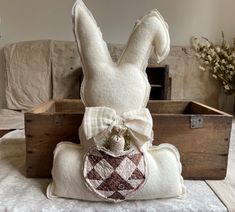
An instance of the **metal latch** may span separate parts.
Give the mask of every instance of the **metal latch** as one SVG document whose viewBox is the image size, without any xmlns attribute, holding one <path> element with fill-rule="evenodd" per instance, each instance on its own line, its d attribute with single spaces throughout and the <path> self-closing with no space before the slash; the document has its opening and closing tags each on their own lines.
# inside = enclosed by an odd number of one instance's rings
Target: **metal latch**
<svg viewBox="0 0 235 212">
<path fill-rule="evenodd" d="M 191 116 L 190 119 L 190 125 L 192 129 L 194 129 L 203 128 L 204 124 L 204 122 L 203 117 L 199 116 Z"/>
</svg>

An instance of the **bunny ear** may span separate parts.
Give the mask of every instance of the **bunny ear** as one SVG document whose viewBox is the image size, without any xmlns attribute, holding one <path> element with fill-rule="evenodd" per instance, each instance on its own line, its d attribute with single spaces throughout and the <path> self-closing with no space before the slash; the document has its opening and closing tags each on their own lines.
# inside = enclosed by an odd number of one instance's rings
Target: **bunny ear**
<svg viewBox="0 0 235 212">
<path fill-rule="evenodd" d="M 121 65 L 129 63 L 134 65 L 138 68 L 143 71 L 145 70 L 148 63 L 148 59 L 154 47 L 157 58 L 162 58 L 167 56 L 165 49 L 169 49 L 170 45 L 170 41 L 169 37 L 168 26 L 159 12 L 156 9 L 151 11 L 142 18 L 136 22 L 134 29 L 132 33 L 129 38 L 126 48 L 123 53 L 119 61 L 119 65 Z"/>
<path fill-rule="evenodd" d="M 79 53 L 86 73 L 89 69 L 89 72 L 96 71 L 97 69 L 97 65 L 102 63 L 108 63 L 112 62 L 107 46 L 105 42 L 102 37 L 102 34 L 92 14 L 85 5 L 82 0 L 77 0 L 74 5 L 72 10 L 73 28 L 75 37 L 78 47 Z"/>
</svg>

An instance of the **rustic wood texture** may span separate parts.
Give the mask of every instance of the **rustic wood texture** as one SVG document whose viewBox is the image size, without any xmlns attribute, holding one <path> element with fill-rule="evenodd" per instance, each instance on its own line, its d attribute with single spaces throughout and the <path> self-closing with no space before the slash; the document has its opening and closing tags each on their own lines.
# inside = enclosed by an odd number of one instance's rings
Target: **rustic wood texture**
<svg viewBox="0 0 235 212">
<path fill-rule="evenodd" d="M 183 168 L 183 175 L 185 179 L 223 179 L 226 175 L 228 153 L 232 120 L 232 116 L 201 104 L 195 102 L 177 101 L 150 101 L 148 105 L 153 118 L 153 127 L 155 139 L 153 144 L 157 145 L 161 143 L 170 143 L 174 145 L 178 148 L 181 155 L 181 159 Z M 54 101 L 54 103 L 46 106 L 46 108 L 49 112 L 45 112 L 45 104 L 41 109 L 42 113 L 35 114 L 33 111 L 25 114 L 27 154 L 26 162 L 27 168 L 27 177 L 49 177 L 52 166 L 53 154 L 53 150 L 58 142 L 65 141 L 79 142 L 78 133 L 78 129 L 82 121 L 84 110 L 84 106 L 80 100 L 64 100 L 62 101 Z M 203 120 L 203 128 L 192 129 L 190 123 L 191 116 L 200 116 Z M 52 112 L 53 107 L 56 112 Z"/>
<path fill-rule="evenodd" d="M 223 112 L 202 104 L 196 102 L 176 101 L 168 102 L 170 101 L 162 101 L 160 102 L 150 101 L 148 106 L 152 114 L 154 126 L 155 137 L 154 144 L 166 143 L 170 143 L 176 146 L 180 150 L 184 178 L 189 179 L 224 179 L 226 175 L 228 154 L 232 121 L 232 116 Z M 203 120 L 203 128 L 191 129 L 190 120 L 193 115 L 201 116 Z"/>
<path fill-rule="evenodd" d="M 30 109 L 29 114 L 30 112 L 36 114 L 43 113 L 47 112 L 45 113 L 54 112 L 55 112 L 55 101 L 53 100 L 51 100 L 47 102 L 35 107 L 31 110 Z"/>
<path fill-rule="evenodd" d="M 164 100 L 160 101 L 150 100 L 148 103 L 147 108 L 150 110 L 151 114 L 157 115 L 158 114 L 183 114 L 185 111 L 187 107 L 190 103 L 189 101 L 172 101 Z"/>
<path fill-rule="evenodd" d="M 84 113 L 85 112 L 85 108 L 82 102 L 78 103 L 77 101 L 66 99 L 68 100 L 59 101 L 55 101 L 55 108 L 56 112 L 71 113 L 77 113 L 79 111 L 80 113 Z"/>
<path fill-rule="evenodd" d="M 50 177 L 53 159 L 53 152 L 57 144 L 62 141 L 71 141 L 79 144 L 78 128 L 81 124 L 83 114 L 73 114 L 55 113 L 41 114 L 25 113 L 25 118 L 26 152 L 26 167 L 27 177 L 40 177 L 38 178 Z"/>
<path fill-rule="evenodd" d="M 227 175 L 225 179 L 226 180 L 214 181 L 206 181 L 207 183 L 213 190 L 216 194 L 222 201 L 225 204 L 229 211 L 234 212 L 235 210 L 235 182 L 234 184 L 235 176 L 235 121 L 233 121 L 233 125 L 231 141 L 229 153 L 228 168 Z"/>
<path fill-rule="evenodd" d="M 154 144 L 157 145 L 161 143 L 171 143 L 177 147 L 181 155 L 181 160 L 183 168 L 183 176 L 187 179 L 224 179 L 226 172 L 230 134 L 231 121 L 229 117 L 227 118 L 217 116 L 203 115 L 204 126 L 203 128 L 195 129 L 190 129 L 190 115 L 164 115 L 160 114 L 153 116 L 154 130 Z"/>
<path fill-rule="evenodd" d="M 220 111 L 216 109 L 206 105 L 196 102 L 192 101 L 193 102 L 190 102 L 188 109 L 189 107 L 189 113 L 200 114 L 204 114 L 207 115 L 205 114 L 215 115 L 213 114 L 228 116 L 231 118 L 232 118 L 232 116 L 222 111 Z"/>
</svg>

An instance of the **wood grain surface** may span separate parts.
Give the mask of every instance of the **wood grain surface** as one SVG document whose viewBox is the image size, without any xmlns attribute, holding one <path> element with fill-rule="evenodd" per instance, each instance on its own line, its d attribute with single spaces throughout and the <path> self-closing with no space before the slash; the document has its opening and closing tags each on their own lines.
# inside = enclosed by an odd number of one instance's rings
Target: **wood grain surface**
<svg viewBox="0 0 235 212">
<path fill-rule="evenodd" d="M 228 154 L 232 121 L 232 116 L 201 104 L 195 102 L 179 101 L 150 101 L 148 105 L 153 118 L 154 144 L 157 145 L 161 143 L 169 143 L 175 145 L 178 149 L 181 155 L 181 159 L 183 168 L 183 175 L 185 179 L 224 179 L 226 175 Z M 25 125 L 26 135 L 27 155 L 26 159 L 27 173 L 27 177 L 49 177 L 51 172 L 53 157 L 53 152 L 56 144 L 62 141 L 66 141 L 79 142 L 78 133 L 78 129 L 82 121 L 84 110 L 84 106 L 80 100 L 64 100 L 50 102 L 41 106 L 25 114 Z M 196 115 L 203 119 L 203 128 L 192 129 L 190 123 L 191 117 Z"/>
<path fill-rule="evenodd" d="M 222 201 L 226 206 L 230 212 L 235 212 L 235 121 L 233 121 L 233 125 L 231 141 L 229 153 L 228 168 L 227 175 L 225 179 L 226 180 L 214 181 L 206 181 L 207 183 L 213 190 L 216 194 Z"/>
</svg>

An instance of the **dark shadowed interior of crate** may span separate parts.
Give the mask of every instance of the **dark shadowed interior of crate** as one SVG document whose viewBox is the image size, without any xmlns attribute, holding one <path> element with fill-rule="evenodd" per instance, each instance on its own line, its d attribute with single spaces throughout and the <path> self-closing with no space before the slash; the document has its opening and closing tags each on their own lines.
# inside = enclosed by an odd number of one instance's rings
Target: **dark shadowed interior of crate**
<svg viewBox="0 0 235 212">
<path fill-rule="evenodd" d="M 176 101 L 160 100 L 156 100 L 152 101 L 150 100 L 147 106 L 152 114 L 201 114 L 201 115 L 205 114 L 210 115 L 227 115 L 227 114 L 223 112 L 202 104 L 196 102 L 190 101 Z M 46 110 L 42 111 L 36 111 L 36 110 L 33 112 L 39 112 L 60 113 L 84 113 L 85 109 L 83 104 L 81 100 L 59 100 L 54 102 L 54 101 L 49 104 L 44 109 Z"/>
<path fill-rule="evenodd" d="M 224 115 L 224 113 L 223 112 L 210 107 L 196 102 L 190 101 L 166 101 L 162 100 L 164 101 L 149 101 L 148 105 L 147 106 L 152 114 L 195 114 L 199 114 L 204 115 L 202 114 L 213 115 Z"/>
</svg>

